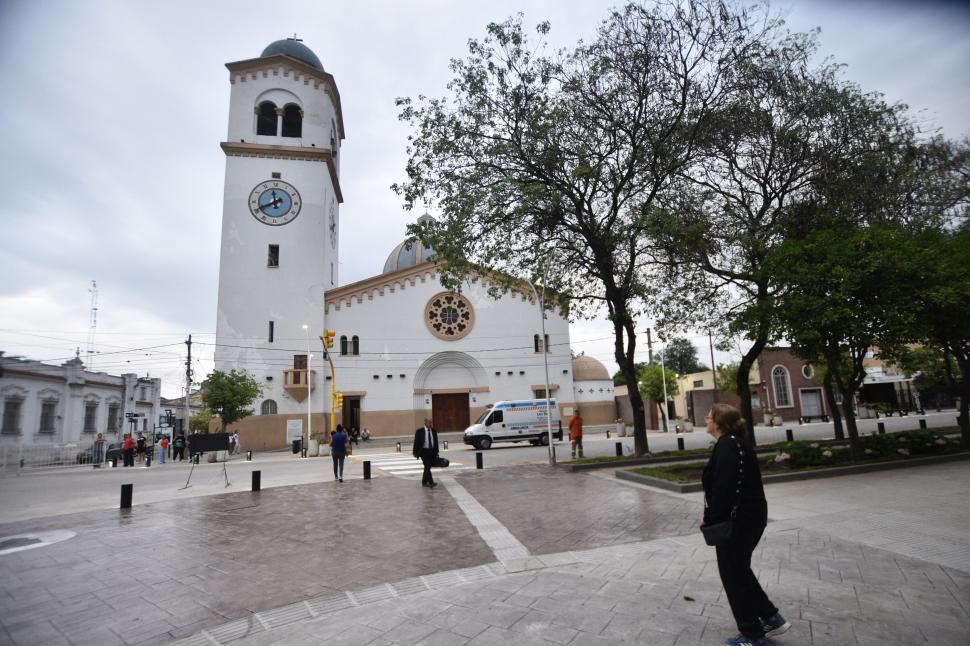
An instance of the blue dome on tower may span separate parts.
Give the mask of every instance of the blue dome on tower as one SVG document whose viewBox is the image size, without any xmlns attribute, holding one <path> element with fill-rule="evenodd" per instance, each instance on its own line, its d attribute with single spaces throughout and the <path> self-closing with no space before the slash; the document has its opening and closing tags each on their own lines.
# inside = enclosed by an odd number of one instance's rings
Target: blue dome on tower
<svg viewBox="0 0 970 646">
<path fill-rule="evenodd" d="M 321 62 L 314 52 L 302 43 L 302 41 L 294 37 L 275 41 L 266 47 L 262 52 L 261 57 L 265 57 L 278 54 L 286 55 L 304 62 L 321 71 L 325 71 Z"/>
</svg>

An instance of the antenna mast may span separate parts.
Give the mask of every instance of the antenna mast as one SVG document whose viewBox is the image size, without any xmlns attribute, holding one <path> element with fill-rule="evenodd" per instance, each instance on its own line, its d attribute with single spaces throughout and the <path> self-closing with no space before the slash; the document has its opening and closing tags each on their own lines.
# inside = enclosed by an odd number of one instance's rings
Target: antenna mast
<svg viewBox="0 0 970 646">
<path fill-rule="evenodd" d="M 90 289 L 91 297 L 90 316 L 86 350 L 87 360 L 87 370 L 93 370 L 94 360 L 94 342 L 97 322 L 98 296 L 96 281 L 92 280 Z"/>
</svg>

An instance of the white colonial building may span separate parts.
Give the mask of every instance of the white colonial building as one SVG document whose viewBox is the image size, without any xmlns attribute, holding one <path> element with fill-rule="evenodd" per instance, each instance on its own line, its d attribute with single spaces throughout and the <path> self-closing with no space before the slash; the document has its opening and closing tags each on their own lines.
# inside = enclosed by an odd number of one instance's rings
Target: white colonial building
<svg viewBox="0 0 970 646">
<path fill-rule="evenodd" d="M 141 378 L 134 374 L 113 375 L 85 370 L 81 360 L 76 358 L 57 366 L 16 357 L 4 357 L 0 352 L 0 404 L 2 408 L 2 425 L 0 429 L 0 445 L 76 444 L 84 445 L 93 441 L 97 433 L 103 433 L 109 441 L 119 441 L 123 432 L 136 431 L 150 433 L 158 423 L 161 380 L 157 378 Z"/>
<path fill-rule="evenodd" d="M 375 436 L 408 434 L 430 416 L 441 431 L 462 430 L 494 401 L 544 396 L 546 358 L 550 390 L 563 409 L 572 406 L 575 396 L 568 321 L 556 310 L 547 310 L 543 339 L 539 305 L 527 282 L 495 299 L 488 294 L 489 274 L 470 274 L 457 292 L 442 288 L 432 251 L 403 241 L 388 254 L 374 257 L 374 277 L 340 286 L 338 271 L 340 217 L 339 149 L 344 133 L 339 94 L 333 77 L 325 71 L 317 56 L 297 39 L 287 39 L 270 44 L 258 58 L 229 64 L 231 89 L 228 138 L 221 146 L 227 155 L 221 253 L 215 369 L 249 371 L 264 387 L 254 415 L 236 425 L 246 445 L 256 449 L 284 445 L 287 427 L 303 426 L 309 408 L 315 433 L 329 423 L 331 389 L 342 392 L 345 401 L 332 422 L 368 429 Z M 608 423 L 615 417 L 612 392 L 604 388 L 599 399 L 602 421 L 586 417 L 587 423 Z M 337 332 L 331 367 L 322 361 L 321 335 L 326 328 Z M 584 391 L 583 401 L 600 395 L 598 385 L 595 393 Z"/>
</svg>

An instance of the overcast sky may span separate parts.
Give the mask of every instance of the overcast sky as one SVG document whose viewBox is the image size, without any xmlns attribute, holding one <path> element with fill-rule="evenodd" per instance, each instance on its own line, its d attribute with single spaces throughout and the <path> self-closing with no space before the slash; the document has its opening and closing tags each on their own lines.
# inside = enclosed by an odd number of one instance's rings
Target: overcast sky
<svg viewBox="0 0 970 646">
<path fill-rule="evenodd" d="M 488 2 L 364 0 L 354 2 L 144 1 L 87 1 L 1 0 L 0 5 L 0 60 L 6 88 L 0 107 L 0 167 L 8 184 L 0 213 L 0 351 L 58 364 L 87 347 L 92 279 L 99 286 L 94 368 L 115 374 L 130 372 L 162 377 L 165 396 L 181 394 L 186 336 L 191 333 L 198 377 L 210 370 L 214 334 L 225 157 L 218 145 L 226 136 L 230 85 L 224 63 L 256 57 L 269 42 L 297 33 L 334 76 L 341 95 L 347 137 L 341 152 L 341 277 L 344 284 L 380 273 L 387 254 L 403 237 L 405 225 L 421 213 L 407 213 L 389 186 L 403 178 L 407 126 L 397 121 L 396 96 L 444 95 L 449 59 L 465 55 L 467 39 L 483 35 L 485 25 L 522 11 L 528 24 L 550 20 L 552 45 L 565 47 L 590 36 L 612 3 L 604 0 L 492 0 Z M 796 32 L 820 26 L 823 53 L 846 65 L 846 77 L 911 106 L 923 124 L 956 139 L 970 132 L 970 13 L 964 2 L 835 2 L 792 0 L 772 5 Z M 572 349 L 596 356 L 613 372 L 611 326 L 600 320 L 573 325 Z"/>
</svg>

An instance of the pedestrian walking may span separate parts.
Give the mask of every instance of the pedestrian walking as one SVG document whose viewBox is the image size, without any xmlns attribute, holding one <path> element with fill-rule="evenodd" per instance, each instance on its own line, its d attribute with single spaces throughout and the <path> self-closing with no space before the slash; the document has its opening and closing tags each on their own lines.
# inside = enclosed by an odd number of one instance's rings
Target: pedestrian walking
<svg viewBox="0 0 970 646">
<path fill-rule="evenodd" d="M 413 445 L 413 454 L 415 458 L 421 459 L 424 467 L 422 478 L 422 485 L 432 488 L 438 484 L 432 479 L 431 468 L 438 457 L 439 449 L 438 436 L 437 432 L 433 427 L 431 419 L 425 418 L 423 427 L 416 429 Z"/>
<path fill-rule="evenodd" d="M 123 460 L 123 466 L 127 467 L 134 466 L 134 457 L 136 444 L 130 433 L 124 435 L 124 439 L 122 444 Z"/>
<path fill-rule="evenodd" d="M 147 448 L 147 444 L 146 439 L 142 433 L 139 433 L 136 442 L 136 451 L 139 462 L 144 462 L 146 454 Z"/>
<path fill-rule="evenodd" d="M 175 436 L 173 443 L 173 460 L 183 461 L 184 459 L 185 440 L 184 435 L 180 434 Z"/>
<path fill-rule="evenodd" d="M 577 447 L 578 449 L 578 457 L 583 459 L 583 446 L 582 442 L 583 430 L 583 420 L 580 414 L 580 410 L 576 408 L 572 417 L 569 422 L 569 431 L 571 443 L 571 454 L 573 459 L 577 458 Z"/>
<path fill-rule="evenodd" d="M 235 454 L 236 440 L 236 433 L 230 433 L 228 437 L 229 445 L 228 454 L 231 455 Z"/>
<path fill-rule="evenodd" d="M 342 478 L 348 442 L 348 436 L 341 424 L 338 424 L 334 432 L 331 434 L 329 442 L 333 464 L 334 476 L 336 481 L 343 482 Z"/>
<path fill-rule="evenodd" d="M 237 430 L 236 432 L 233 433 L 233 441 L 234 449 L 236 454 L 240 454 L 241 452 L 240 438 Z"/>
<path fill-rule="evenodd" d="M 164 464 L 166 460 L 169 444 L 168 436 L 163 436 L 159 444 L 159 455 L 158 464 Z"/>
<path fill-rule="evenodd" d="M 93 468 L 101 468 L 101 465 L 104 460 L 105 452 L 105 440 L 102 433 L 98 433 L 93 446 Z"/>
<path fill-rule="evenodd" d="M 751 568 L 751 557 L 767 525 L 767 506 L 758 460 L 747 439 L 746 424 L 738 409 L 728 404 L 715 404 L 705 419 L 708 433 L 714 438 L 715 444 L 710 459 L 703 472 L 702 481 L 705 497 L 705 506 L 702 524 L 707 542 L 715 544 L 719 574 L 740 634 L 725 640 L 725 646 L 768 646 L 767 637 L 782 634 L 791 627 L 764 592 Z"/>
</svg>

